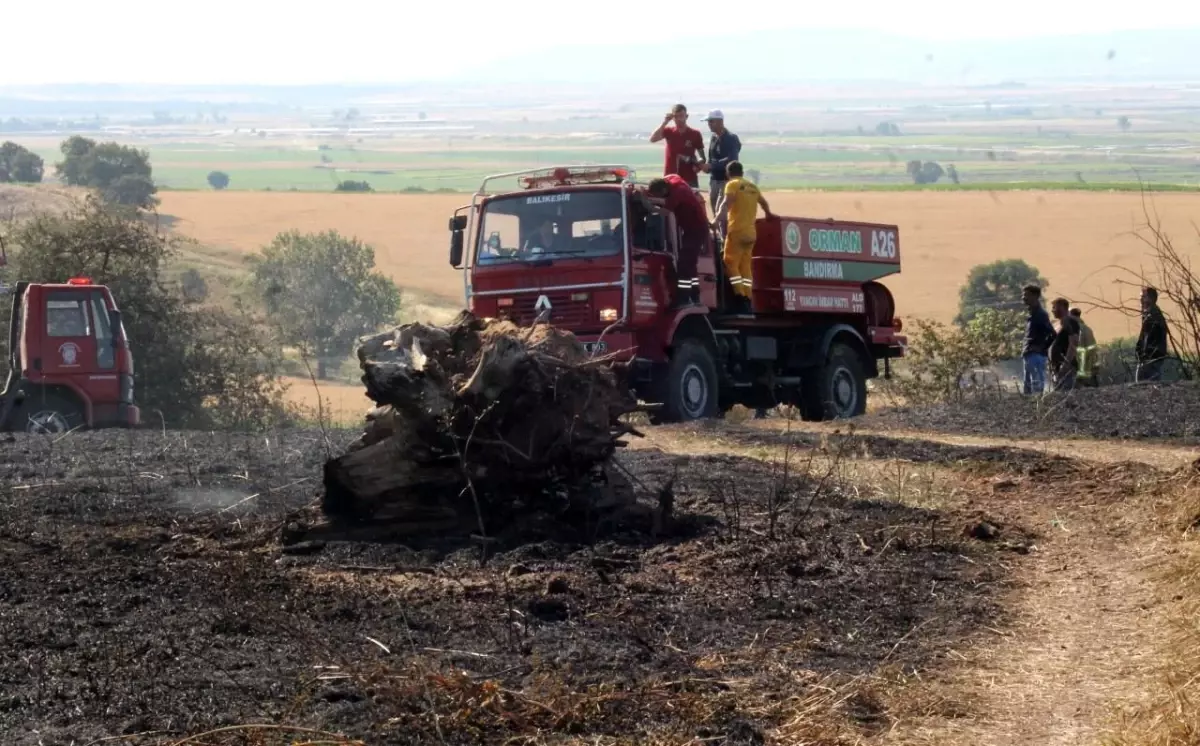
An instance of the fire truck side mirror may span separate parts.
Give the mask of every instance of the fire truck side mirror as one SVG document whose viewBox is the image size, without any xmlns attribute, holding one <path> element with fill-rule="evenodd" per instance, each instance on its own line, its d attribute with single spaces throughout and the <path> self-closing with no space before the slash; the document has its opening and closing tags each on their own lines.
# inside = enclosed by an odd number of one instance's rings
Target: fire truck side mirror
<svg viewBox="0 0 1200 746">
<path fill-rule="evenodd" d="M 462 264 L 464 248 L 464 230 L 456 230 L 452 232 L 450 250 L 450 263 L 455 269 L 459 268 Z"/>
<path fill-rule="evenodd" d="M 666 219 L 664 215 L 660 214 L 652 214 L 647 216 L 646 229 L 646 248 L 652 251 L 666 251 Z"/>
</svg>

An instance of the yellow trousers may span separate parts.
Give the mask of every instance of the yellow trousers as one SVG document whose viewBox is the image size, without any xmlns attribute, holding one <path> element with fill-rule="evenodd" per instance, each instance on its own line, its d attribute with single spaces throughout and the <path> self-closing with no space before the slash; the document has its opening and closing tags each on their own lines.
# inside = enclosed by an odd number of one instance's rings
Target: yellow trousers
<svg viewBox="0 0 1200 746">
<path fill-rule="evenodd" d="M 751 262 L 752 252 L 755 242 L 755 234 L 728 234 L 724 240 L 723 253 L 723 259 L 729 281 L 735 294 L 747 298 L 751 298 L 752 284 L 752 269 Z"/>
</svg>

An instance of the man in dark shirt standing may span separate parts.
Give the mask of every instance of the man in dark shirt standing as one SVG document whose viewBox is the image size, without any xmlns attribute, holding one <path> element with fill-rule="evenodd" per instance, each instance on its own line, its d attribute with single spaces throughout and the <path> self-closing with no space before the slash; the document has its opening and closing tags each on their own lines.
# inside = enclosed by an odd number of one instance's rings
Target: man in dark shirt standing
<svg viewBox="0 0 1200 746">
<path fill-rule="evenodd" d="M 704 244 L 705 234 L 709 232 L 709 224 L 702 199 L 680 175 L 672 174 L 663 178 L 651 180 L 646 190 L 651 196 L 663 199 L 665 208 L 674 214 L 677 226 L 682 234 L 676 263 L 677 289 L 674 307 L 699 303 L 698 257 Z"/>
<path fill-rule="evenodd" d="M 1168 354 L 1168 330 L 1165 318 L 1157 304 L 1158 296 L 1157 290 L 1152 287 L 1145 287 L 1141 293 L 1142 323 L 1136 347 L 1138 365 L 1136 373 L 1136 382 L 1161 380 L 1163 362 Z"/>
<path fill-rule="evenodd" d="M 1069 304 L 1066 298 L 1055 298 L 1052 304 L 1053 314 L 1059 322 L 1059 327 L 1049 351 L 1050 372 L 1053 383 L 1053 391 L 1063 391 L 1073 389 L 1075 385 L 1078 363 L 1077 353 L 1080 336 L 1080 322 L 1069 314 Z"/>
<path fill-rule="evenodd" d="M 741 144 L 738 136 L 725 128 L 723 112 L 714 108 L 705 118 L 712 133 L 708 148 L 708 161 L 700 166 L 701 170 L 709 174 L 710 207 L 714 212 L 724 192 L 724 188 L 728 180 L 726 168 L 729 163 L 739 160 Z"/>
<path fill-rule="evenodd" d="M 660 125 L 650 136 L 651 144 L 666 140 L 664 176 L 677 174 L 692 188 L 698 188 L 698 172 L 704 165 L 704 143 L 700 131 L 687 126 L 688 113 L 684 104 L 676 104 Z M 667 126 L 673 122 L 674 126 Z"/>
<path fill-rule="evenodd" d="M 1022 350 L 1022 357 L 1024 365 L 1023 378 L 1023 391 L 1026 395 L 1044 392 L 1048 349 L 1055 332 L 1046 311 L 1041 307 L 1041 289 L 1036 285 L 1028 285 L 1023 290 L 1023 301 L 1029 311 Z"/>
</svg>

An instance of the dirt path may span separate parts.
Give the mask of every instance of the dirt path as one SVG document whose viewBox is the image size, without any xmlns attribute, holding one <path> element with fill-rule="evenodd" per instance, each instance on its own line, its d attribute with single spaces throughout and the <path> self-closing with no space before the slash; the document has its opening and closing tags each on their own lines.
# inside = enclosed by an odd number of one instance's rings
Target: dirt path
<svg viewBox="0 0 1200 746">
<path fill-rule="evenodd" d="M 860 427 L 855 432 L 911 440 L 919 440 L 965 446 L 1017 448 L 1070 458 L 1105 463 L 1117 463 L 1127 461 L 1142 463 L 1161 469 L 1171 469 L 1196 460 L 1200 453 L 1197 448 L 1132 440 L 1064 439 L 1030 439 L 990 437 L 951 434 L 923 431 Z M 775 419 L 748 423 L 749 427 L 770 431 L 782 431 L 789 426 L 786 421 Z M 790 426 L 795 430 L 815 433 L 830 432 L 835 428 L 827 424 L 793 422 Z"/>
<path fill-rule="evenodd" d="M 1137 493 L 1147 474 L 1173 469 L 1196 459 L 1195 449 L 1094 440 L 1036 441 L 905 431 L 858 431 L 880 443 L 874 458 L 913 458 L 913 453 L 941 452 L 947 462 L 965 458 L 963 448 L 1012 451 L 1012 462 L 1000 462 L 1018 472 L 1022 461 L 1033 462 L 1042 454 L 1070 458 L 1066 473 L 1034 477 L 1016 476 L 1004 490 L 992 490 L 992 478 L 955 473 L 958 507 L 989 517 L 1005 531 L 1017 526 L 1038 536 L 1030 554 L 1010 559 L 1011 584 L 995 592 L 1005 594 L 1009 614 L 1002 624 L 956 650 L 905 684 L 899 720 L 880 742 L 891 744 L 937 744 L 1070 746 L 1099 744 L 1117 708 L 1134 704 L 1153 683 L 1157 668 L 1156 652 L 1166 607 L 1152 576 L 1169 549 L 1160 527 L 1154 525 L 1149 498 Z M 776 436 L 787 424 L 768 420 L 672 441 L 670 450 L 683 453 L 728 448 L 732 442 L 751 452 L 758 446 L 760 458 L 772 458 L 782 440 Z M 833 431 L 829 426 L 793 423 L 792 427 L 811 434 Z M 772 439 L 754 443 L 755 431 Z"/>
<path fill-rule="evenodd" d="M 1165 608 L 1152 575 L 1169 548 L 1145 508 L 1148 501 L 1136 495 L 1139 477 L 1121 471 L 1120 464 L 1133 462 L 1168 471 L 1196 459 L 1196 450 L 1157 445 L 1089 440 L 1038 441 L 891 431 L 887 437 L 964 446 L 1017 448 L 1084 462 L 1085 480 L 1019 481 L 1016 490 L 991 494 L 984 483 L 967 498 L 970 508 L 1041 534 L 1034 552 L 1013 565 L 1015 586 L 1011 595 L 1010 620 L 982 644 L 951 653 L 959 659 L 930 693 L 956 698 L 972 716 L 958 718 L 957 708 L 895 728 L 886 743 L 1078 746 L 1100 744 L 1117 708 L 1135 704 L 1152 685 L 1159 662 L 1156 658 Z"/>
<path fill-rule="evenodd" d="M 1161 628 L 1162 606 L 1148 577 L 1160 548 L 1153 542 L 1131 541 L 1113 537 L 1099 522 L 1089 518 L 1085 509 L 1059 512 L 1063 527 L 1038 546 L 1037 558 L 1018 569 L 1011 621 L 981 646 L 955 652 L 962 657 L 930 692 L 956 698 L 971 716 L 955 717 L 952 711 L 903 725 L 891 734 L 888 743 L 1077 746 L 1099 744 L 1116 708 L 1135 703 L 1152 682 L 1155 668 L 1155 636 Z M 1015 502 L 1009 512 L 1022 515 L 1026 506 Z"/>
</svg>

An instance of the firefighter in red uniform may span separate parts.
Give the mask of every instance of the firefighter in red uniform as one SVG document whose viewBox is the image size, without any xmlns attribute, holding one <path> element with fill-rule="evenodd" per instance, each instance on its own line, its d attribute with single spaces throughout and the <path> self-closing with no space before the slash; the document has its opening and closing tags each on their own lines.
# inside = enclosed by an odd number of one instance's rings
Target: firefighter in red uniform
<svg viewBox="0 0 1200 746">
<path fill-rule="evenodd" d="M 698 188 L 699 184 L 698 178 L 699 168 L 704 162 L 704 140 L 700 131 L 687 125 L 688 113 L 684 104 L 676 104 L 660 125 L 650 136 L 651 144 L 666 140 L 664 171 L 664 176 L 676 174 L 682 177 L 685 182 L 693 188 Z M 673 122 L 674 126 L 668 126 Z"/>
<path fill-rule="evenodd" d="M 672 174 L 652 180 L 647 187 L 648 194 L 665 200 L 664 207 L 673 213 L 682 235 L 676 264 L 677 284 L 676 298 L 673 305 L 677 307 L 699 303 L 698 258 L 710 229 L 703 199 L 680 175 Z"/>
</svg>

